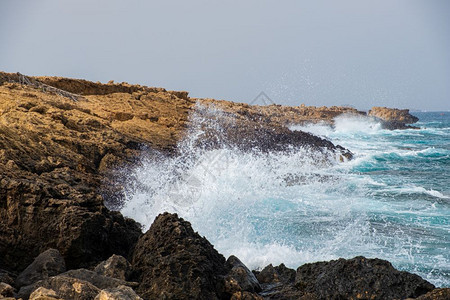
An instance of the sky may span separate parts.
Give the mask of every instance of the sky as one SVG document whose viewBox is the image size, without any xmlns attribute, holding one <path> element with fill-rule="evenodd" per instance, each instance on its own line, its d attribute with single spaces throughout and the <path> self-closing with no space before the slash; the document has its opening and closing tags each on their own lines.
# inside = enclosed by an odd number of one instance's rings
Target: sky
<svg viewBox="0 0 450 300">
<path fill-rule="evenodd" d="M 0 0 L 0 70 L 31 75 L 63 76 L 105 82 L 110 80 L 189 91 L 191 96 L 251 103 L 263 91 L 274 103 L 286 105 L 350 105 L 360 109 L 367 109 L 373 106 L 383 106 L 424 110 L 450 110 L 450 0 L 340 0 L 290 1 L 242 0 L 238 1 L 192 0 L 188 1 L 100 0 Z"/>
</svg>

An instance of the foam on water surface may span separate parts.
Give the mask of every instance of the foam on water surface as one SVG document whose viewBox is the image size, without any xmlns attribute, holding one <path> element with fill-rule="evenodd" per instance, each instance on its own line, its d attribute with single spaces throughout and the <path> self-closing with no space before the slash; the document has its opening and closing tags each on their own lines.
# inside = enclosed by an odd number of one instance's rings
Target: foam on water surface
<svg viewBox="0 0 450 300">
<path fill-rule="evenodd" d="M 168 157 L 152 152 L 132 174 L 127 190 L 127 200 L 122 210 L 125 215 L 132 217 L 148 228 L 158 214 L 164 211 L 175 212 L 192 223 L 194 229 L 207 238 L 225 256 L 235 254 L 252 269 L 262 268 L 270 263 L 276 265 L 283 263 L 293 268 L 305 263 L 361 255 L 389 260 L 399 269 L 417 273 L 438 286 L 450 286 L 450 185 L 447 173 L 450 165 L 449 127 L 439 125 L 438 130 L 447 134 L 434 135 L 433 123 L 421 123 L 429 126 L 423 130 L 389 131 L 381 129 L 380 124 L 371 119 L 344 116 L 337 119 L 334 128 L 324 124 L 291 127 L 295 130 L 305 130 L 324 137 L 351 150 L 354 154 L 354 160 L 340 163 L 331 152 L 324 155 L 300 148 L 293 148 L 286 152 L 264 153 L 255 150 L 245 152 L 229 147 L 210 150 L 201 150 L 193 146 L 202 129 L 201 124 L 218 125 L 201 114 L 192 116 L 192 127 L 188 136 L 180 145 L 180 156 Z M 220 117 L 221 111 L 215 110 L 208 112 Z"/>
</svg>

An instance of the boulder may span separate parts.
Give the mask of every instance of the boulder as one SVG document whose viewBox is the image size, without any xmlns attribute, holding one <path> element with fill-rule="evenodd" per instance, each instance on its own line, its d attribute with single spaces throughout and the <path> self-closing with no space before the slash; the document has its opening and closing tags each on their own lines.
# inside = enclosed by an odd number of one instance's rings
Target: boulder
<svg viewBox="0 0 450 300">
<path fill-rule="evenodd" d="M 253 292 L 257 292 L 261 291 L 261 287 L 256 277 L 237 257 L 232 255 L 227 260 L 227 265 L 230 270 L 227 277 L 227 280 L 234 279 L 239 287 L 239 291 Z M 230 291 L 233 292 L 235 291 Z"/>
<path fill-rule="evenodd" d="M 129 287 L 125 286 L 122 285 L 115 288 L 101 290 L 99 294 L 96 296 L 94 300 L 142 300 L 142 298 L 137 295 L 134 291 L 134 290 Z"/>
<path fill-rule="evenodd" d="M 224 278 L 229 270 L 225 265 L 225 258 L 215 250 L 213 246 L 203 237 L 193 231 L 190 223 L 180 218 L 175 214 L 165 213 L 157 216 L 150 228 L 138 241 L 132 259 L 132 265 L 134 273 L 134 280 L 140 282 L 137 292 L 143 299 L 220 299 L 224 297 Z"/>
<path fill-rule="evenodd" d="M 23 286 L 29 285 L 40 280 L 57 275 L 66 271 L 65 261 L 58 250 L 54 249 L 48 249 L 39 255 L 23 272 L 19 274 L 15 281 L 15 285 L 19 288 Z"/>
<path fill-rule="evenodd" d="M 30 296 L 29 300 L 63 300 L 59 297 L 58 297 L 55 291 L 51 289 L 47 289 L 42 287 L 39 287 L 39 288 L 32 292 Z"/>
<path fill-rule="evenodd" d="M 387 261 L 379 259 L 368 259 L 364 257 L 356 257 L 352 259 L 340 259 L 327 262 L 321 262 L 302 265 L 297 269 L 295 281 L 295 287 L 300 291 L 305 294 L 309 293 L 314 295 L 319 299 L 347 299 L 351 298 L 360 299 L 402 299 L 410 297 L 414 298 L 423 295 L 435 288 L 432 284 L 424 280 L 417 275 L 402 271 L 397 270 Z"/>
<path fill-rule="evenodd" d="M 95 267 L 94 271 L 101 275 L 102 275 L 122 280 L 128 280 L 131 273 L 131 264 L 122 256 L 115 254 L 107 260 L 100 263 Z"/>
<path fill-rule="evenodd" d="M 23 287 L 19 291 L 17 296 L 27 300 L 33 292 L 38 289 L 42 287 L 49 290 L 53 290 L 57 296 L 63 299 L 84 300 L 93 300 L 100 291 L 97 287 L 86 281 L 62 275 L 51 277 L 45 280 L 38 281 L 32 285 Z"/>
</svg>

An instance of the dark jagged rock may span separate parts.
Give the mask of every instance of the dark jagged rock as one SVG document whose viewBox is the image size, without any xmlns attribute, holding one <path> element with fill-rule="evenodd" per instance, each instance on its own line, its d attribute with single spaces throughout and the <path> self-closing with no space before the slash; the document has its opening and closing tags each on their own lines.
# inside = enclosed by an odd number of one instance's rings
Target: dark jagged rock
<svg viewBox="0 0 450 300">
<path fill-rule="evenodd" d="M 194 232 L 189 222 L 185 221 L 174 214 L 165 213 L 158 216 L 147 232 L 139 239 L 133 255 L 132 266 L 135 273 L 135 278 L 140 284 L 137 290 L 138 294 L 145 299 L 221 299 L 224 295 L 223 278 L 229 271 L 225 264 L 225 260 L 206 239 Z"/>
<path fill-rule="evenodd" d="M 13 179 L 0 177 L 0 185 L 5 194 L 0 195 L 0 204 L 3 200 L 8 209 L 0 209 L 0 264 L 11 270 L 23 270 L 39 252 L 49 248 L 56 248 L 62 253 L 69 268 L 89 265 L 100 261 L 115 253 L 127 256 L 131 248 L 137 240 L 141 233 L 140 228 L 136 222 L 125 218 L 119 213 L 107 211 L 100 196 L 92 191 L 83 195 L 83 190 L 90 190 L 81 186 L 77 187 L 77 176 L 67 179 L 60 180 L 57 186 L 48 185 L 40 177 L 35 182 L 25 179 Z M 75 199 L 69 200 L 62 193 L 70 193 Z M 65 176 L 70 177 L 71 173 L 68 169 Z"/>
<path fill-rule="evenodd" d="M 57 275 L 66 271 L 65 261 L 58 250 L 54 249 L 48 249 L 42 253 L 18 276 L 15 281 L 15 285 L 18 289 L 23 286 L 29 285 L 40 280 L 45 279 Z"/>
<path fill-rule="evenodd" d="M 294 149 L 303 148 L 311 150 L 314 155 L 325 155 L 327 151 L 334 152 L 349 159 L 352 157 L 352 153 L 348 150 L 327 140 L 306 132 L 301 131 L 291 130 L 287 127 L 276 122 L 272 122 L 270 118 L 259 116 L 257 112 L 249 110 L 247 114 L 243 116 L 234 112 L 221 112 L 217 113 L 217 108 L 208 106 L 198 107 L 195 113 L 196 118 L 202 118 L 199 126 L 190 129 L 202 133 L 196 136 L 195 146 L 208 149 L 226 147 L 237 148 L 243 151 L 248 151 L 255 150 L 263 152 L 278 151 L 288 151 Z"/>
<path fill-rule="evenodd" d="M 232 255 L 227 260 L 227 265 L 230 270 L 227 277 L 228 280 L 235 280 L 239 287 L 238 291 L 257 292 L 261 291 L 260 285 L 256 277 L 237 257 Z"/>
<path fill-rule="evenodd" d="M 434 289 L 433 285 L 414 274 L 396 270 L 388 261 L 377 259 L 369 259 L 362 257 L 356 257 L 352 259 L 342 259 L 325 262 L 306 264 L 298 268 L 296 273 L 295 286 L 298 290 L 304 293 L 310 293 L 314 295 L 319 299 L 402 299 L 410 297 L 414 298 L 422 295 Z"/>
<path fill-rule="evenodd" d="M 94 271 L 101 275 L 102 275 L 122 280 L 128 280 L 131 274 L 131 265 L 123 256 L 117 255 L 113 255 L 107 260 L 102 262 L 95 267 Z"/>
<path fill-rule="evenodd" d="M 272 284 L 270 283 L 275 283 L 279 282 L 284 283 L 294 283 L 296 274 L 295 270 L 287 268 L 283 263 L 278 266 L 274 268 L 271 263 L 270 265 L 266 266 L 263 270 L 257 273 L 256 277 L 260 283 L 264 284 L 267 283 Z"/>
<path fill-rule="evenodd" d="M 295 270 L 287 268 L 284 264 L 274 267 L 271 264 L 267 266 L 260 272 L 255 272 L 258 280 L 261 283 L 262 291 L 260 294 L 266 299 L 299 299 L 306 295 L 294 287 L 296 272 Z"/>
</svg>

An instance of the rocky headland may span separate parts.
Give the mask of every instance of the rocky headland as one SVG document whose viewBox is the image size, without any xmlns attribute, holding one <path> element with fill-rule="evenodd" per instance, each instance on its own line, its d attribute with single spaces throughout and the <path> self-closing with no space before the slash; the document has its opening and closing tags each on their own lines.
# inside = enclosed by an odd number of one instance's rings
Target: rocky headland
<svg viewBox="0 0 450 300">
<path fill-rule="evenodd" d="M 213 127 L 207 128 L 197 147 L 217 147 L 225 140 L 232 146 L 243 150 L 282 151 L 291 146 L 307 147 L 319 151 L 332 151 L 343 159 L 351 159 L 351 152 L 326 140 L 304 132 L 289 130 L 287 125 L 322 121 L 331 123 L 336 116 L 344 114 L 367 115 L 350 107 L 292 107 L 275 105 L 261 106 L 206 99 L 191 99 L 187 93 L 124 83 L 96 83 L 83 80 L 54 77 L 31 77 L 0 72 L 0 298 L 47 299 L 401 299 L 409 298 L 428 299 L 449 299 L 449 289 L 438 289 L 416 275 L 395 270 L 389 262 L 361 257 L 303 265 L 296 270 L 270 265 L 260 271 L 251 271 L 236 257 L 225 258 L 203 237 L 194 232 L 189 222 L 169 213 L 160 214 L 145 234 L 139 224 L 106 207 L 121 200 L 122 182 L 117 170 L 132 167 L 148 149 L 155 149 L 168 156 L 177 155 L 177 146 L 189 131 L 193 112 L 201 113 L 204 107 L 219 109 L 224 117 L 217 121 L 222 125 L 221 140 Z M 387 128 L 406 128 L 406 124 L 418 121 L 405 110 L 374 108 L 368 114 L 395 125 Z"/>
</svg>

